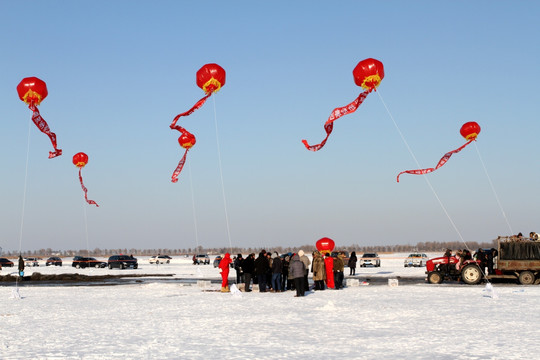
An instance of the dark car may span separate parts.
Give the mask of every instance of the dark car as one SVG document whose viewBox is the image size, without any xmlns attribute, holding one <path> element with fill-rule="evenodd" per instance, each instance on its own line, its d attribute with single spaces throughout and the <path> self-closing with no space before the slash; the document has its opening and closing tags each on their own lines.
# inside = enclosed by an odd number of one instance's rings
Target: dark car
<svg viewBox="0 0 540 360">
<path fill-rule="evenodd" d="M 213 262 L 213 267 L 215 268 L 219 267 L 219 264 L 222 259 L 223 258 L 219 255 L 217 256 L 216 257 Z"/>
<path fill-rule="evenodd" d="M 75 256 L 73 259 L 72 263 L 72 267 L 79 268 L 85 268 L 89 267 L 100 268 L 104 268 L 108 265 L 105 262 L 94 259 L 96 258 L 91 257 L 87 257 Z"/>
<path fill-rule="evenodd" d="M 117 268 L 121 269 L 130 268 L 136 269 L 138 268 L 138 264 L 137 259 L 132 256 L 124 255 L 114 255 L 108 258 L 108 265 L 109 269 Z"/>
<path fill-rule="evenodd" d="M 49 257 L 46 261 L 46 266 L 54 265 L 55 266 L 62 266 L 62 259 L 58 257 Z"/>
<path fill-rule="evenodd" d="M 13 267 L 14 265 L 14 263 L 8 259 L 6 258 L 0 258 L 0 270 L 3 267 Z"/>
</svg>

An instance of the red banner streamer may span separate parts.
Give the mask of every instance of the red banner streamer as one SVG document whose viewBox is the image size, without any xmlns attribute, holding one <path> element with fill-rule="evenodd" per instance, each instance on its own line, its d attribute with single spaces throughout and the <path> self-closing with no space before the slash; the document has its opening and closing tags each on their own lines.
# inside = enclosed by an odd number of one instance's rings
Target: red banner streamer
<svg viewBox="0 0 540 360">
<path fill-rule="evenodd" d="M 185 112 L 177 115 L 173 120 L 170 126 L 171 129 L 175 129 L 176 130 L 181 131 L 182 128 L 176 125 L 176 124 L 180 117 L 187 116 L 191 114 L 195 111 L 202 107 L 206 101 L 212 94 L 212 92 L 209 92 L 208 94 L 195 103 L 195 104 L 192 108 Z"/>
<path fill-rule="evenodd" d="M 372 88 L 363 92 L 352 102 L 346 106 L 334 109 L 325 124 L 324 127 L 326 134 L 327 134 L 325 138 L 321 143 L 314 145 L 309 145 L 306 139 L 301 141 L 309 151 L 318 151 L 325 145 L 328 138 L 332 132 L 333 128 L 333 122 L 339 118 L 350 113 L 353 113 L 360 106 L 367 96 L 374 88 Z"/>
<path fill-rule="evenodd" d="M 33 112 L 32 116 L 32 120 L 41 132 L 48 135 L 55 150 L 54 152 L 49 152 L 49 158 L 54 158 L 54 157 L 62 155 L 62 150 L 57 148 L 57 144 L 56 137 L 55 133 L 51 132 L 49 127 L 47 123 L 41 116 L 37 107 L 32 103 L 30 103 L 29 108 Z"/>
<path fill-rule="evenodd" d="M 81 186 L 83 191 L 84 191 L 85 197 L 86 202 L 91 205 L 96 205 L 96 207 L 100 207 L 99 206 L 95 201 L 91 200 L 88 199 L 87 194 L 87 188 L 84 186 L 81 171 L 82 173 L 82 167 L 80 167 L 79 170 L 79 177 Z"/>
<path fill-rule="evenodd" d="M 178 181 L 178 177 L 182 170 L 185 163 L 187 154 L 189 150 L 190 149 L 186 149 L 184 154 L 173 173 L 171 181 L 174 183 L 175 183 Z"/>
<path fill-rule="evenodd" d="M 400 175 L 405 173 L 417 175 L 421 175 L 429 173 L 434 171 L 442 166 L 449 160 L 452 155 L 459 152 L 472 142 L 475 139 L 472 139 L 457 149 L 454 150 L 446 153 L 440 160 L 435 168 L 420 169 L 414 170 L 410 170 L 404 171 L 398 174 L 397 178 L 397 182 L 399 182 L 399 179 Z"/>
</svg>

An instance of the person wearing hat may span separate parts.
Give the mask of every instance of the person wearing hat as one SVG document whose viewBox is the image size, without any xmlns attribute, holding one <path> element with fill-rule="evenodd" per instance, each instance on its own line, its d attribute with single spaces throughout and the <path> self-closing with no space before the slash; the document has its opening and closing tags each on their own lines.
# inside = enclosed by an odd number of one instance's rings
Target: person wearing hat
<svg viewBox="0 0 540 360">
<path fill-rule="evenodd" d="M 289 270 L 291 275 L 294 280 L 295 287 L 296 289 L 296 293 L 295 297 L 300 297 L 305 295 L 304 278 L 305 265 L 300 259 L 299 254 L 294 254 L 291 259 Z"/>
<path fill-rule="evenodd" d="M 242 264 L 244 260 L 242 256 L 242 254 L 238 254 L 233 263 L 233 266 L 236 271 L 236 284 L 239 284 L 243 282 L 243 273 Z"/>
<path fill-rule="evenodd" d="M 305 267 L 304 280 L 304 291 L 309 291 L 309 285 L 308 278 L 309 270 L 309 266 L 311 263 L 311 261 L 309 259 L 305 254 L 303 250 L 299 250 L 298 254 Z"/>
</svg>

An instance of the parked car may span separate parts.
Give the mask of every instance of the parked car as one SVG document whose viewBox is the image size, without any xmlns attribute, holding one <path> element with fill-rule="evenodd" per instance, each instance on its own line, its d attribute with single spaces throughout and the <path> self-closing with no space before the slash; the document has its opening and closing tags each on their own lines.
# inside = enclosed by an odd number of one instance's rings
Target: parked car
<svg viewBox="0 0 540 360">
<path fill-rule="evenodd" d="M 404 261 L 404 267 L 421 267 L 426 266 L 426 264 L 429 259 L 427 255 L 426 254 L 416 253 L 412 253 L 408 255 L 408 256 Z"/>
<path fill-rule="evenodd" d="M 26 268 L 27 267 L 35 267 L 39 266 L 39 262 L 37 258 L 29 257 L 25 258 L 24 259 Z"/>
<path fill-rule="evenodd" d="M 156 255 L 158 256 L 153 256 L 149 259 L 149 263 L 152 264 L 156 264 L 165 263 L 169 264 L 171 259 L 172 259 L 170 256 L 166 255 Z"/>
<path fill-rule="evenodd" d="M 104 268 L 108 265 L 105 262 L 94 259 L 96 258 L 91 257 L 87 257 L 75 256 L 72 262 L 72 267 L 79 268 L 85 268 L 89 267 L 100 268 Z"/>
<path fill-rule="evenodd" d="M 46 262 L 46 266 L 54 265 L 55 266 L 62 266 L 62 259 L 59 257 L 49 257 Z"/>
<path fill-rule="evenodd" d="M 380 267 L 380 259 L 377 253 L 364 253 L 360 259 L 359 258 L 359 263 L 360 267 L 372 266 L 376 267 Z"/>
<path fill-rule="evenodd" d="M 221 262 L 222 258 L 223 257 L 219 255 L 217 256 L 216 257 L 213 262 L 213 267 L 215 268 L 219 267 L 219 263 Z"/>
<path fill-rule="evenodd" d="M 13 267 L 14 265 L 14 263 L 8 259 L 6 258 L 0 258 L 0 270 L 3 267 Z"/>
<path fill-rule="evenodd" d="M 193 256 L 193 264 L 196 265 L 204 264 L 205 265 L 210 264 L 210 259 L 208 255 L 206 254 L 198 254 Z"/>
<path fill-rule="evenodd" d="M 121 269 L 130 268 L 136 269 L 138 268 L 138 264 L 137 259 L 132 256 L 126 255 L 114 255 L 109 257 L 108 261 L 108 265 L 109 269 L 117 268 Z"/>
</svg>

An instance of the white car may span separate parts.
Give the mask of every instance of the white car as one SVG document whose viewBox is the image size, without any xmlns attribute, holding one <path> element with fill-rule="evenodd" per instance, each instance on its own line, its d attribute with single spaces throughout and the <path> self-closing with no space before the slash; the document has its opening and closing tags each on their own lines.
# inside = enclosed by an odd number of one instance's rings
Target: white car
<svg viewBox="0 0 540 360">
<path fill-rule="evenodd" d="M 149 263 L 152 264 L 157 264 L 164 263 L 169 264 L 171 259 L 172 258 L 167 255 L 160 255 L 156 256 L 153 256 L 149 259 Z"/>
<path fill-rule="evenodd" d="M 404 267 L 424 267 L 429 259 L 427 255 L 426 254 L 416 253 L 411 253 L 404 261 Z"/>
<path fill-rule="evenodd" d="M 359 260 L 359 266 L 362 267 L 372 266 L 376 267 L 380 267 L 380 259 L 377 253 L 364 253 L 360 259 Z"/>
</svg>

